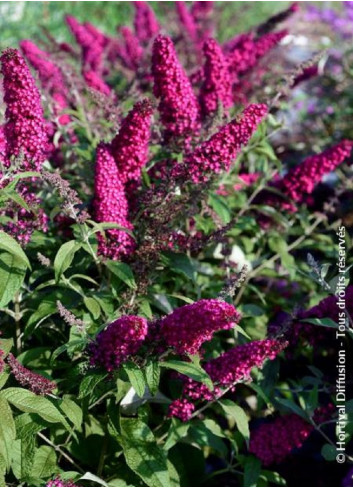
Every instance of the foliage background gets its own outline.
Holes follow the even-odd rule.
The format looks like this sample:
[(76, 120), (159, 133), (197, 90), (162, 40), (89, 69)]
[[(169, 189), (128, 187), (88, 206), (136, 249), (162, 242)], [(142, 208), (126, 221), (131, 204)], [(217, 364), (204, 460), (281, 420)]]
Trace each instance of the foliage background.
[[(82, 21), (90, 21), (94, 19), (96, 25), (109, 34), (114, 34), (117, 25), (132, 24), (133, 9), (130, 2), (108, 1), (81, 2), (77, 1), (66, 2), (56, 1), (31, 2), (17, 1), (0, 1), (0, 10), (1, 47), (10, 46), (15, 47), (17, 42), (23, 38), (24, 32), (27, 38), (36, 39), (39, 34), (39, 27), (43, 27), (49, 30), (59, 40), (67, 40), (71, 37), (63, 22), (64, 13), (75, 15)], [(222, 5), (221, 26), (219, 31), (224, 39), (235, 33), (244, 31), (276, 12), (288, 6), (290, 2), (285, 1), (267, 2), (235, 2), (214, 2)], [(163, 20), (165, 14), (174, 2), (150, 2), (159, 19)], [(230, 14), (238, 18), (239, 22), (228, 24)]]

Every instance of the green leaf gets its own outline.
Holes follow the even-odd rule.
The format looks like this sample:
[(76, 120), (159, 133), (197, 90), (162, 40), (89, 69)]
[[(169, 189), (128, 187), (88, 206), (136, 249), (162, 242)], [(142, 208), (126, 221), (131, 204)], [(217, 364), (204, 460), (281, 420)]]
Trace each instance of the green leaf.
[(19, 244), (18, 244), (16, 240), (6, 233), (4, 231), (0, 231), (0, 249), (5, 251), (15, 256), (22, 262), (30, 269), (31, 269), (30, 263), (26, 255)]
[(29, 334), (31, 334), (33, 330), (41, 320), (43, 320), (48, 317), (57, 312), (57, 308), (56, 301), (52, 298), (44, 297), (42, 301), (37, 308), (33, 314), (28, 319), (25, 331), (25, 338)]
[(0, 452), (0, 487), (7, 487), (7, 485), (5, 479), (6, 467), (6, 463), (3, 456), (2, 456)]
[(59, 347), (52, 353), (51, 362), (52, 364), (56, 358), (66, 351), (67, 351), (69, 356), (72, 355), (73, 352), (77, 351), (82, 350), (86, 347), (87, 343), (87, 338), (84, 338), (76, 340), (70, 341), (67, 343)]
[(262, 308), (254, 304), (244, 304), (239, 308), (243, 314), (244, 316), (257, 317), (261, 316), (265, 314), (265, 310)]
[(244, 465), (244, 487), (256, 487), (261, 471), (261, 463), (259, 459), (252, 455), (247, 457), (246, 457)]
[(215, 211), (225, 224), (229, 223), (231, 219), (231, 212), (225, 200), (221, 196), (213, 194), (212, 193), (209, 197), (209, 204), (212, 208)]
[(126, 362), (123, 367), (129, 379), (132, 386), (139, 397), (142, 398), (144, 395), (146, 387), (146, 383), (143, 371), (135, 363), (131, 362)]
[(330, 461), (334, 461), (336, 458), (337, 453), (335, 447), (329, 444), (325, 444), (322, 448), (321, 453), (325, 460)]
[(23, 439), (28, 436), (28, 437), (32, 437), (42, 430), (48, 428), (49, 423), (45, 421), (35, 414), (29, 413), (24, 413), (17, 415), (15, 421), (17, 437)]
[(4, 371), (0, 374), (0, 391), (3, 388), (7, 381), (10, 375), (10, 374)]
[(13, 190), (10, 190), (2, 189), (0, 200), (0, 205), (2, 206), (6, 201), (11, 200), (15, 202), (21, 209), (22, 207), (25, 209), (29, 212), (31, 211), (26, 201), (18, 194)]
[(70, 266), (73, 260), (75, 253), (81, 248), (81, 244), (74, 240), (72, 240), (63, 244), (59, 249), (55, 257), (54, 263), (55, 277), (56, 281), (58, 282), (61, 276)]
[(198, 382), (202, 383), (207, 386), (211, 390), (213, 390), (213, 385), (212, 381), (208, 375), (201, 367), (194, 364), (195, 363), (191, 363), (175, 360), (170, 360), (168, 361), (160, 362), (160, 366), (164, 368), (168, 368), (176, 371)]
[(209, 447), (216, 451), (224, 460), (227, 456), (228, 450), (223, 440), (221, 440), (219, 436), (214, 434), (202, 421), (197, 421), (191, 425), (190, 429), (189, 434), (190, 439), (192, 439), (194, 443), (199, 444), (200, 448), (205, 447)]
[(250, 388), (254, 390), (264, 401), (268, 406), (272, 405), (272, 403), (270, 399), (266, 393), (264, 391), (261, 386), (254, 383), (250, 383)]
[(60, 405), (60, 407), (63, 412), (66, 416), (73, 424), (76, 429), (79, 430), (81, 429), (83, 420), (83, 415), (81, 407), (72, 400), (66, 395), (64, 395), (63, 399)]
[(92, 394), (96, 386), (107, 377), (107, 374), (95, 373), (91, 374), (89, 374), (85, 376), (80, 385), (78, 399), (82, 399), (87, 396)]
[(277, 398), (276, 401), (287, 408), (292, 412), (298, 415), (308, 421), (308, 417), (305, 411), (292, 401), (293, 400), (287, 399)]
[(104, 233), (105, 230), (113, 229), (117, 229), (125, 231), (128, 234), (133, 238), (134, 238), (133, 232), (129, 229), (112, 222), (95, 223), (95, 222), (91, 220), (87, 220), (86, 222), (92, 225), (93, 225), (93, 227), (90, 232), (90, 234), (94, 234), (98, 232)]
[(207, 427), (207, 429), (210, 431), (216, 436), (224, 438), (225, 436), (220, 426), (212, 419), (206, 419), (201, 422)]
[(83, 476), (78, 479), (81, 480), (86, 480), (94, 482), (104, 487), (109, 487), (107, 483), (104, 480), (97, 476), (89, 472), (86, 472)]
[(176, 418), (172, 418), (170, 426), (168, 430), (168, 436), (164, 445), (164, 450), (168, 451), (170, 449), (181, 439), (187, 436), (188, 431), (191, 425), (191, 424), (187, 422), (183, 422)]
[(25, 263), (15, 255), (3, 251), (0, 255), (0, 308), (5, 307), (13, 298), (16, 292), (18, 292), (22, 285), (26, 272), (27, 267)]
[(314, 325), (327, 327), (337, 329), (338, 327), (337, 323), (331, 319), (329, 318), (306, 318), (308, 319), (304, 319), (300, 320), (300, 322), (313, 324)]
[(129, 288), (136, 289), (136, 284), (133, 273), (131, 269), (127, 264), (110, 260), (109, 259), (106, 263), (107, 268), (116, 276), (128, 286)]
[(2, 351), (2, 358), (6, 358), (6, 357), (11, 350), (13, 346), (14, 343), (12, 338), (4, 338), (6, 339), (0, 338), (0, 348)]
[(346, 411), (348, 414), (352, 414), (353, 412), (353, 399), (347, 401), (345, 406), (346, 410)]
[(272, 147), (268, 142), (263, 140), (260, 144), (256, 146), (255, 151), (260, 154), (262, 154), (268, 157), (269, 160), (274, 161), (278, 160), (273, 148)]
[(98, 319), (100, 315), (101, 309), (98, 301), (95, 299), (91, 297), (84, 297), (84, 302), (88, 310), (92, 315), (94, 319)]
[(139, 419), (133, 418), (120, 418), (121, 436), (119, 440), (122, 446), (127, 465), (146, 483), (148, 487), (169, 487), (171, 484), (168, 470), (166, 453), (158, 446), (152, 432), (148, 426)]
[(39, 177), (41, 177), (41, 174), (39, 172), (31, 171), (25, 171), (27, 172), (22, 172), (15, 175), (14, 176), (11, 181), (5, 188), (6, 189), (14, 189), (19, 180), (26, 178)]
[(282, 477), (276, 472), (269, 471), (267, 470), (263, 470), (261, 473), (261, 478), (265, 478), (265, 480), (274, 483), (275, 485), (282, 486), (287, 486), (286, 480)]
[(9, 404), (6, 399), (0, 397), (0, 417), (1, 421), (0, 426), (0, 453), (4, 459), (7, 469), (9, 469), (11, 460), (11, 447), (16, 437), (16, 431), (15, 424), (12, 412)]
[(47, 478), (57, 471), (56, 456), (55, 450), (51, 447), (45, 445), (41, 445), (36, 451), (34, 456), (32, 469), (30, 475), (37, 478)]
[(143, 299), (139, 304), (139, 315), (142, 315), (148, 319), (152, 319), (153, 317), (153, 315), (149, 301), (147, 299)]
[(160, 378), (160, 367), (157, 361), (149, 361), (148, 362), (145, 369), (145, 373), (147, 385), (152, 395), (156, 394), (158, 390)]
[(71, 429), (64, 417), (51, 401), (41, 396), (35, 394), (23, 388), (12, 388), (10, 387), (0, 392), (0, 398), (7, 399), (8, 402), (23, 412), (31, 413), (35, 413), (50, 423), (62, 423), (66, 428)]
[(237, 405), (232, 401), (228, 399), (220, 400), (219, 403), (227, 416), (233, 418), (236, 424), (239, 431), (245, 439), (247, 446), (249, 442), (250, 433), (249, 430), (249, 423), (248, 418), (245, 412), (241, 407)]
[(170, 480), (170, 485), (173, 487), (181, 487), (181, 483), (179, 474), (177, 469), (169, 459), (168, 458), (167, 463)]
[(20, 480), (28, 478), (32, 469), (35, 452), (35, 438), (24, 433), (24, 436), (19, 439), (15, 440), (12, 446), (11, 457), (11, 467), (14, 474), (16, 478)]
[(180, 253), (168, 252), (163, 252), (163, 260), (169, 268), (177, 272), (181, 272), (184, 276), (191, 280), (195, 280), (196, 275), (195, 271), (195, 267), (191, 259), (187, 255)]

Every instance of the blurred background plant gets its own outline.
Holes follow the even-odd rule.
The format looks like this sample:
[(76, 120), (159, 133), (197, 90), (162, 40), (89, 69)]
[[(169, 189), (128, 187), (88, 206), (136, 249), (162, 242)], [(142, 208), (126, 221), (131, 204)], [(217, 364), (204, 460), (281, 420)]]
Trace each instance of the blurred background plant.
[[(40, 27), (48, 29), (58, 41), (65, 41), (69, 40), (69, 34), (63, 23), (63, 15), (68, 14), (76, 16), (83, 22), (95, 19), (95, 25), (106, 33), (111, 35), (115, 33), (117, 25), (130, 25), (133, 17), (133, 7), (131, 2), (105, 2), (95, 1), (85, 2), (75, 1), (71, 2), (53, 1), (34, 2), (16, 1), (2, 1), (0, 5), (0, 26), (2, 34), (1, 43), (2, 49), (9, 46), (15, 47), (19, 40), (23, 39), (23, 32), (26, 32), (26, 36), (34, 41), (40, 36)], [(288, 6), (290, 2), (286, 1), (266, 2), (256, 2), (256, 8), (248, 2), (215, 2), (218, 6), (220, 21), (220, 40), (224, 40), (236, 34), (244, 31), (258, 24), (264, 19)], [(159, 20), (164, 21), (174, 2), (155, 2), (150, 2)]]

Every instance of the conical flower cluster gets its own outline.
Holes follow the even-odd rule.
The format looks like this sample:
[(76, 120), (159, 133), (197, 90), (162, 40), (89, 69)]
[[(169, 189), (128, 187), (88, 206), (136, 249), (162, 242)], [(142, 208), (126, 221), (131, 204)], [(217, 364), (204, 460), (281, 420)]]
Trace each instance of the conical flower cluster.
[(3, 77), (4, 101), (6, 104), (4, 132), (6, 142), (5, 151), (5, 165), (10, 167), (12, 158), (16, 158), (21, 159), (21, 169), (26, 170), (40, 170), (45, 157), (48, 146), (48, 139), (46, 127), (46, 123), (44, 119), (40, 94), (33, 78), (23, 58), (16, 49), (6, 49), (1, 56), (1, 70)]

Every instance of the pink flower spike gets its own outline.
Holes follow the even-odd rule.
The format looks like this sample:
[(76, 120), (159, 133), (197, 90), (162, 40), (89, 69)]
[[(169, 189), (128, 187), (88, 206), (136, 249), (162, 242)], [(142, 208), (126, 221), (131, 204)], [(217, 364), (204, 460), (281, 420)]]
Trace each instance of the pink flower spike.
[(90, 348), (90, 360), (92, 365), (101, 366), (109, 372), (116, 370), (131, 356), (136, 354), (141, 346), (147, 334), (148, 326), (146, 319), (136, 316), (126, 316), (121, 317), (107, 326), (107, 328), (99, 333), (95, 341)]
[(120, 47), (119, 55), (126, 67), (132, 70), (135, 70), (139, 67), (144, 51), (137, 36), (134, 34), (130, 28), (126, 26), (122, 26), (119, 30), (124, 40), (124, 45)]
[(59, 67), (55, 63), (50, 60), (50, 55), (36, 46), (31, 40), (24, 40), (19, 43), (22, 51), (29, 62), (37, 72), (42, 86), (51, 96), (54, 102), (54, 114), (59, 117), (59, 124), (64, 125), (68, 124), (71, 120), (69, 115), (62, 113), (69, 108), (70, 104), (67, 98), (68, 89), (65, 83), (63, 75)]
[[(122, 180), (113, 157), (108, 146), (104, 143), (100, 143), (97, 148), (96, 155), (95, 178), (95, 191), (93, 204), (94, 216), (97, 222), (108, 222), (115, 223), (124, 228), (132, 229), (133, 225), (128, 220), (128, 205)], [(120, 229), (110, 229), (105, 232), (105, 236), (98, 234), (98, 253), (114, 260), (116, 260), (133, 252), (135, 246), (133, 238), (125, 231)]]
[(321, 181), (325, 174), (329, 173), (335, 170), (344, 160), (350, 156), (353, 145), (353, 141), (343, 140), (343, 141), (319, 154), (311, 156), (306, 159), (300, 164), (289, 171), (282, 179), (275, 183), (275, 187), (283, 191), (288, 197), (297, 202), (301, 202), (305, 194), (310, 194), (316, 185)]
[(96, 38), (98, 32), (92, 33), (92, 26), (88, 28), (78, 22), (76, 18), (70, 15), (68, 15), (64, 18), (77, 42), (81, 46), (82, 52), (82, 62), (84, 70), (90, 69), (98, 73), (100, 73), (102, 69), (102, 60), (104, 47)]
[(143, 45), (147, 45), (159, 33), (160, 27), (158, 22), (153, 11), (150, 7), (147, 2), (143, 1), (135, 1), (133, 2), (135, 10), (134, 27), (136, 36)]
[(52, 393), (56, 388), (56, 383), (46, 378), (39, 374), (35, 373), (21, 365), (15, 357), (11, 353), (8, 355), (7, 362), (10, 367), (12, 373), (21, 386), (27, 387), (33, 392), (38, 395), (47, 395)]
[(177, 399), (172, 402), (169, 406), (168, 413), (168, 417), (176, 417), (180, 419), (180, 420), (184, 422), (188, 421), (191, 417), (195, 409), (195, 405), (191, 402), (186, 400), (187, 399)]
[(177, 1), (175, 4), (179, 20), (180, 26), (183, 33), (184, 31), (193, 43), (198, 43), (198, 29), (193, 16), (189, 11), (184, 1)]
[(145, 165), (148, 159), (148, 146), (150, 135), (151, 118), (153, 111), (152, 105), (148, 99), (145, 99), (135, 104), (135, 105), (122, 122), (121, 127), (118, 133), (112, 141), (111, 146), (111, 151), (119, 171), (121, 181), (125, 183), (131, 180), (139, 181), (142, 167)]
[(247, 145), (251, 137), (256, 130), (259, 124), (267, 113), (267, 106), (263, 104), (251, 104), (243, 111), (241, 115), (224, 126), (208, 140), (202, 143), (191, 153), (187, 155), (184, 161), (185, 167), (193, 182), (198, 183), (207, 181), (212, 175), (221, 173), (230, 169), (232, 163), (239, 153), (243, 146)]
[(107, 96), (111, 96), (111, 89), (100, 76), (96, 72), (92, 71), (83, 71), (83, 76), (85, 80), (88, 87), (103, 94)]
[(280, 463), (296, 448), (300, 448), (304, 442), (314, 430), (313, 426), (297, 415), (295, 414), (288, 414), (277, 418), (267, 423), (263, 423), (260, 427), (251, 432), (249, 451), (258, 457), (265, 467)]
[(152, 73), (154, 81), (153, 91), (155, 96), (159, 99), (159, 110), (161, 121), (164, 127), (164, 135), (166, 140), (190, 139), (191, 135), (199, 130), (199, 110), (198, 103), (190, 82), (177, 57), (173, 43), (169, 37), (160, 35), (156, 39), (153, 46), (152, 63)]
[(203, 46), (203, 50), (205, 58), (204, 73), (204, 79), (200, 91), (200, 104), (203, 116), (207, 116), (217, 111), (219, 103), (226, 110), (233, 105), (232, 84), (228, 62), (225, 57), (219, 44), (213, 39), (208, 39)]
[(40, 93), (30, 72), (23, 58), (17, 50), (13, 49), (6, 49), (1, 56), (1, 70), (3, 77), (4, 101), (6, 104), (4, 132), (6, 140), (5, 159), (5, 165), (10, 167), (11, 161), (11, 157), (19, 157), (23, 155), (22, 169), (39, 171), (44, 161), (48, 145), (48, 136), (41, 103)]
[(224, 353), (218, 357), (207, 362), (204, 368), (210, 376), (212, 380), (217, 386), (225, 388), (229, 387), (238, 382), (250, 379), (251, 370), (255, 367), (261, 367), (267, 358), (272, 360), (287, 346), (287, 342), (274, 339), (266, 339), (264, 340), (252, 341), (248, 343), (234, 347)]
[(234, 306), (218, 299), (202, 299), (192, 304), (181, 307), (177, 309), (160, 321), (161, 334), (167, 345), (173, 348), (180, 354), (194, 354), (198, 353), (201, 346), (205, 341), (209, 341), (215, 332), (222, 330), (227, 330), (233, 328), (240, 318), (239, 314), (236, 310)]
[(46, 487), (81, 487), (79, 486), (78, 486), (70, 479), (63, 480), (59, 475), (47, 482)]

